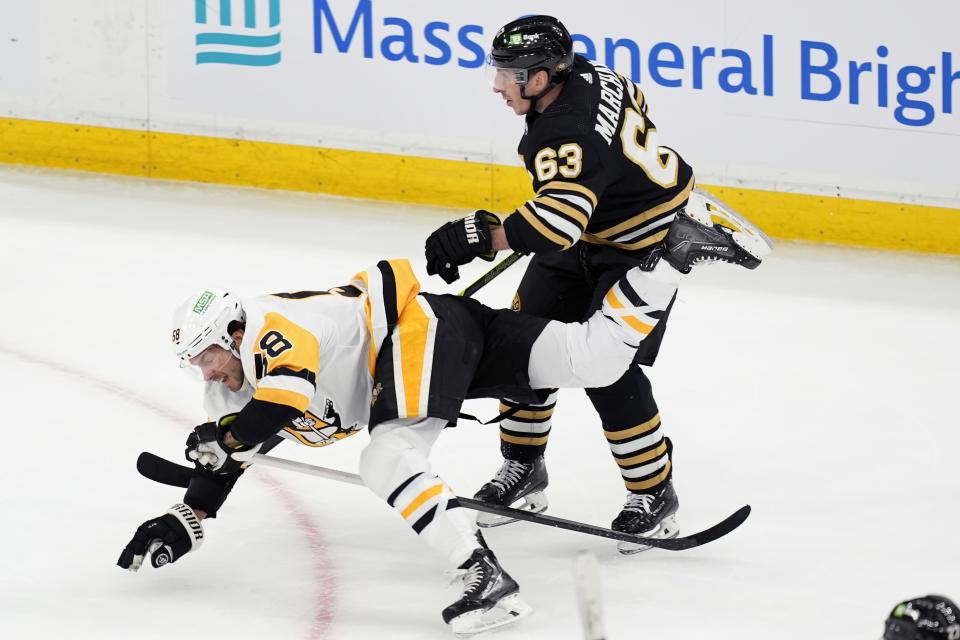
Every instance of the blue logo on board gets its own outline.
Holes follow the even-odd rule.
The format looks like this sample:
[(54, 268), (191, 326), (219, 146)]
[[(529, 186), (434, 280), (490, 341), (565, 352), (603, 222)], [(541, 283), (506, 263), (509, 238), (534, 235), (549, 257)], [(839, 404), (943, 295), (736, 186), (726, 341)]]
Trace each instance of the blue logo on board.
[(281, 60), (280, 41), (280, 0), (195, 0), (195, 21), (197, 25), (204, 25), (209, 29), (196, 34), (197, 55), (196, 64), (221, 64), (247, 66), (270, 66), (278, 64)]

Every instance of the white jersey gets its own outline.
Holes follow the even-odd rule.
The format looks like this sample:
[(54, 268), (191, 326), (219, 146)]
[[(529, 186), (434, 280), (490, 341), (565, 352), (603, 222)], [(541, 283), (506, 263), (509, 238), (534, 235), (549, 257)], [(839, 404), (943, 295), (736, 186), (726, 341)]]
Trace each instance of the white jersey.
[[(252, 399), (291, 406), (303, 414), (284, 427), (279, 435), (312, 446), (324, 446), (355, 433), (369, 424), (372, 404), (383, 389), (373, 389), (376, 360), (385, 339), (397, 328), (388, 362), (399, 419), (431, 416), (428, 405), (437, 319), (419, 292), (419, 285), (407, 260), (391, 260), (356, 275), (350, 285), (325, 291), (307, 291), (246, 298), (241, 301), (248, 318), (239, 350), (246, 383), (235, 393), (220, 383), (206, 383), (204, 405), (211, 420), (239, 411)], [(632, 363), (638, 344), (652, 332), (676, 292), (680, 274), (663, 260), (652, 273), (633, 268), (610, 288), (600, 309), (584, 323), (549, 322), (531, 346), (527, 377), (532, 388), (603, 387), (614, 383)]]
[(215, 420), (229, 413), (239, 412), (250, 400), (256, 399), (293, 407), (304, 413), (284, 427), (279, 435), (312, 446), (324, 446), (357, 432), (367, 425), (369, 420), (374, 368), (378, 351), (403, 310), (419, 293), (419, 285), (407, 260), (391, 260), (356, 275), (349, 285), (325, 291), (308, 291), (268, 295), (242, 299), (242, 305), (246, 314), (246, 325), (239, 351), (245, 378), (244, 386), (236, 393), (219, 383), (206, 383), (204, 406), (210, 418)]

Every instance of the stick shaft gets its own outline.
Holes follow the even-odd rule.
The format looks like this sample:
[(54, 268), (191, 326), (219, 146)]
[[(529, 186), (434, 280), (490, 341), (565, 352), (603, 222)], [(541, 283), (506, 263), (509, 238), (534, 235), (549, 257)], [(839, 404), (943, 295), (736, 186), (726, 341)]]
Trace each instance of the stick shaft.
[(478, 291), (518, 261), (523, 255), (517, 252), (513, 252), (494, 266), (483, 275), (464, 289), (458, 295), (465, 297), (471, 297)]
[[(682, 550), (705, 544), (725, 535), (740, 525), (749, 516), (750, 506), (745, 506), (723, 521), (704, 531), (685, 537), (669, 539), (658, 539), (616, 531), (580, 522), (514, 508), (490, 504), (474, 499), (457, 496), (457, 500), (463, 507), (478, 511), (486, 512), (543, 525), (610, 539), (621, 540), (669, 550)], [(360, 475), (255, 453), (252, 461), (258, 464), (322, 477), (352, 484), (363, 484)]]
[[(726, 535), (743, 523), (749, 515), (750, 507), (746, 505), (727, 518), (703, 531), (685, 537), (669, 539), (658, 539), (623, 533), (584, 523), (502, 506), (490, 505), (474, 499), (457, 497), (463, 507), (517, 519), (600, 537), (626, 541), (671, 550), (681, 550), (703, 545)], [(137, 467), (140, 473), (151, 480), (174, 486), (187, 487), (194, 473), (194, 468), (175, 463), (148, 452), (142, 452), (138, 458)], [(256, 454), (254, 461), (265, 466), (303, 473), (352, 484), (363, 484), (361, 478), (356, 474), (316, 466), (289, 460)]]
[(325, 478), (351, 484), (365, 485), (359, 475), (353, 473), (311, 465), (306, 463), (269, 456), (262, 454), (255, 454), (252, 459), (256, 464)]

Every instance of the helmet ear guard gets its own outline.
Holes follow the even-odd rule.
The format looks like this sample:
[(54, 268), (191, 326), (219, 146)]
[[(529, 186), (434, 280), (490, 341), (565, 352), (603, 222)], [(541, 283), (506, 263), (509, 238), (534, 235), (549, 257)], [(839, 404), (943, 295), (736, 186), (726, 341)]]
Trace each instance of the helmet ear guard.
[(229, 291), (217, 289), (204, 289), (187, 298), (175, 311), (172, 324), (172, 349), (183, 364), (212, 345), (217, 345), (239, 357), (239, 351), (230, 331), (231, 323), (245, 324), (246, 318), (239, 297)]

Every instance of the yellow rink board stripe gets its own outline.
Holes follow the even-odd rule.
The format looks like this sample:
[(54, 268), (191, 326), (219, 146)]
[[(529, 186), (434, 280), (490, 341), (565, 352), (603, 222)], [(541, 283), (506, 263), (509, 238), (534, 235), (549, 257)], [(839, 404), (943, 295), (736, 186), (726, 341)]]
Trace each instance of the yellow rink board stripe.
[(856, 246), (940, 253), (960, 254), (960, 209), (855, 199), (704, 185), (705, 189), (748, 217), (753, 222), (772, 237)]
[[(534, 195), (524, 168), (482, 163), (199, 136), (0, 117), (0, 161), (52, 168), (63, 168), (137, 176), (272, 188), (469, 209), (485, 208), (498, 212), (511, 211)], [(744, 214), (773, 237), (868, 247), (960, 254), (960, 209), (904, 204), (706, 185), (701, 185)]]
[[(64, 168), (138, 176), (316, 192), (355, 197), (465, 208), (510, 209), (533, 194), (524, 170), (513, 167), (469, 162), (192, 135), (140, 131), (19, 119), (0, 118), (0, 161), (52, 168)], [(494, 192), (503, 195), (504, 202), (493, 196)]]

